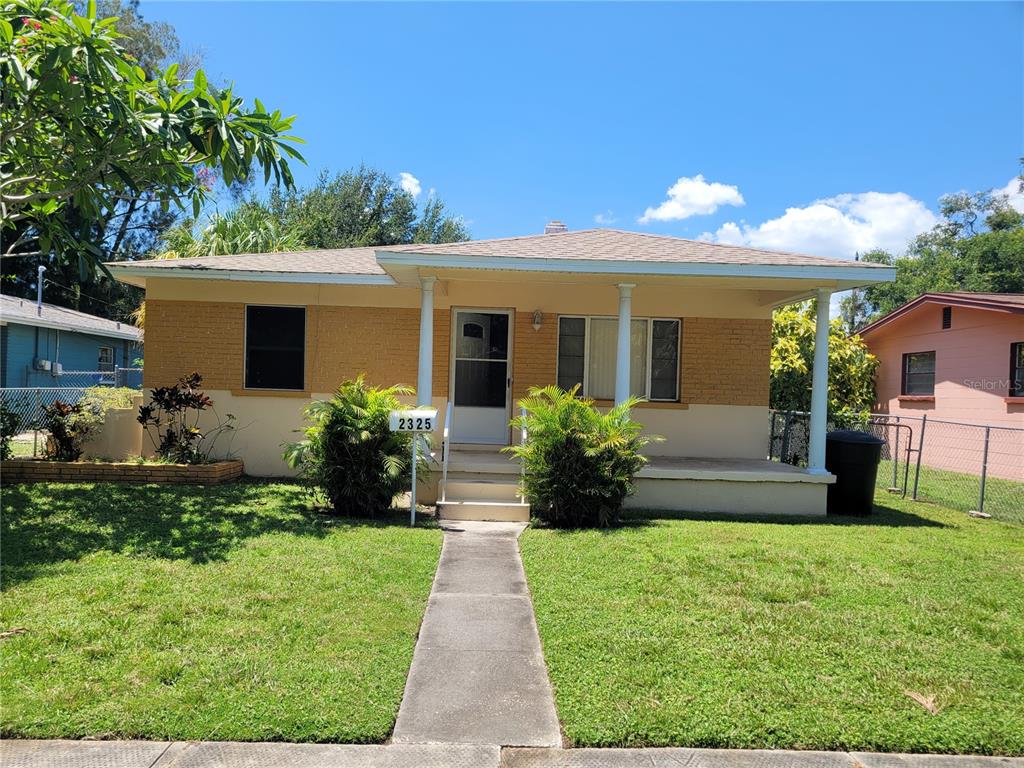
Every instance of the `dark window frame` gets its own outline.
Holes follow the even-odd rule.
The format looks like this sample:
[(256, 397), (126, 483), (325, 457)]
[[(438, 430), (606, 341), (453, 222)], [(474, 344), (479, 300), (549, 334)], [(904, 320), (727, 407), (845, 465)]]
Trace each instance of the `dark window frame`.
[[(249, 391), (288, 392), (306, 392), (306, 375), (308, 316), (308, 310), (305, 305), (255, 304), (245, 304), (243, 347), (243, 390)], [(250, 385), (249, 357), (250, 353), (250, 309), (285, 309), (302, 310), (302, 331), (300, 381), (300, 387), (262, 387)], [(255, 349), (261, 349), (257, 345)]]
[(942, 308), (941, 328), (944, 330), (952, 328), (952, 306), (948, 306)]
[[(682, 384), (681, 380), (682, 362), (682, 333), (683, 327), (682, 318), (655, 316), (633, 316), (630, 321), (645, 321), (647, 325), (647, 347), (645, 353), (647, 371), (644, 397), (649, 403), (682, 403)], [(675, 397), (671, 399), (651, 397), (653, 373), (653, 340), (654, 326), (656, 322), (674, 323), (676, 327)], [(584, 372), (579, 392), (580, 396), (589, 397), (588, 386), (591, 341), (590, 322), (595, 319), (617, 319), (617, 316), (601, 315), (563, 314), (556, 318), (556, 383), (562, 378), (560, 369), (561, 357), (561, 339), (562, 333), (561, 320), (566, 319), (584, 320), (583, 342), (584, 348), (583, 368)]]
[[(903, 353), (901, 364), (901, 386), (900, 395), (906, 397), (934, 397), (935, 387), (935, 379), (937, 360), (935, 350), (927, 350), (913, 352)], [(932, 378), (930, 391), (926, 392), (908, 392), (908, 376), (918, 376), (930, 373)], [(931, 355), (932, 363), (932, 367), (931, 371), (912, 371), (908, 370), (911, 359), (915, 356), (922, 356), (924, 355)]]
[(1024, 397), (1024, 341), (1010, 343), (1010, 364), (1009, 397)]

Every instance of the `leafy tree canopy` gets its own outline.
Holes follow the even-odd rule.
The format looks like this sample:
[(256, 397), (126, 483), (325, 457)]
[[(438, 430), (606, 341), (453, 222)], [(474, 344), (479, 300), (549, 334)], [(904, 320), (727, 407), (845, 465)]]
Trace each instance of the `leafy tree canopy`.
[(362, 166), (331, 177), (324, 171), (314, 184), (306, 189), (272, 192), (270, 208), (285, 230), (294, 232), (310, 248), (338, 248), (364, 246), (380, 246), (415, 242), (424, 243), (454, 242), (468, 239), (469, 234), (461, 218), (449, 215), (443, 203), (434, 196), (429, 197), (421, 212), (412, 195), (402, 190), (394, 178), (379, 170)]
[(202, 226), (197, 228), (194, 222), (188, 221), (165, 232), (163, 239), (165, 249), (157, 258), (187, 258), (246, 253), (265, 253), (300, 250), (305, 246), (296, 231), (283, 228), (278, 220), (262, 202), (252, 198), (224, 214), (213, 213)]
[[(773, 341), (770, 363), (770, 403), (772, 408), (782, 410), (810, 411), (813, 359), (816, 319), (815, 302), (809, 302), (804, 305), (790, 305), (776, 311), (773, 318)], [(829, 367), (828, 410), (831, 415), (847, 415), (871, 411), (875, 396), (874, 376), (879, 363), (859, 336), (848, 336), (841, 318), (830, 321), (829, 338)]]
[(917, 236), (904, 255), (894, 256), (883, 251), (874, 251), (863, 255), (862, 260), (893, 265), (896, 269), (896, 282), (871, 286), (843, 300), (843, 315), (854, 328), (888, 313), (926, 292), (962, 291), (998, 292), (1024, 292), (1024, 216), (1010, 206), (1005, 196), (982, 193), (970, 194), (963, 193), (944, 197), (940, 202), (941, 221), (930, 231)]
[(253, 167), (289, 187), (293, 184), (287, 158), (302, 159), (293, 144), (301, 140), (288, 134), (294, 119), (266, 109), (257, 99), (250, 110), (230, 87), (221, 89), (210, 84), (201, 69), (186, 81), (175, 63), (160, 72), (148, 73), (124, 47), (115, 17), (98, 18), (94, 0), (90, 0), (83, 16), (69, 2), (36, 0), (12, 0), (0, 7), (0, 154), (0, 228), (4, 241), (3, 258), (48, 255), (58, 263), (76, 262), (83, 278), (103, 262), (102, 240), (81, 238), (82, 222), (100, 221), (126, 199), (156, 202), (162, 211), (191, 203), (195, 216), (212, 189), (212, 175), (218, 171), (227, 185), (248, 178)]

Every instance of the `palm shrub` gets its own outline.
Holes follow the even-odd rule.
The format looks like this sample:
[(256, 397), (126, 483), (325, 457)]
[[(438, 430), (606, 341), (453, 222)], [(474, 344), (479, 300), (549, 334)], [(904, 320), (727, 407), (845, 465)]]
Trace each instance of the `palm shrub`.
[(555, 386), (530, 389), (528, 397), (519, 402), (524, 413), (513, 421), (513, 426), (527, 431), (527, 439), (523, 444), (505, 448), (524, 463), (523, 490), (531, 505), (533, 514), (544, 522), (557, 527), (606, 527), (617, 523), (625, 497), (634, 491), (633, 478), (647, 460), (640, 452), (654, 437), (641, 434), (642, 426), (630, 418), (630, 411), (640, 400), (632, 398), (603, 414), (595, 407), (592, 400), (577, 396), (578, 386), (567, 392)]
[[(372, 516), (386, 511), (397, 495), (408, 488), (411, 480), (411, 437), (410, 433), (392, 432), (389, 427), (389, 411), (402, 407), (397, 396), (413, 393), (411, 389), (401, 386), (378, 388), (368, 386), (362, 376), (343, 382), (330, 400), (313, 402), (304, 410), (308, 425), (303, 431), (307, 439), (285, 446), (284, 458), (291, 467), (296, 468), (315, 494), (326, 501), (337, 515)], [(428, 464), (424, 461), (416, 470), (426, 472)]]

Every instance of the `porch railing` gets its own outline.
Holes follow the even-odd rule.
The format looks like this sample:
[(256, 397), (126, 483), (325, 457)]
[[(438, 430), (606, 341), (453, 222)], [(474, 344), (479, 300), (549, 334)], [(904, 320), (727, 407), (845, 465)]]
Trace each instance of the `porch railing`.
[(442, 439), (442, 475), (440, 501), (446, 502), (447, 478), (450, 450), (450, 431), (453, 409), (451, 400), (449, 400), (446, 407), (445, 418)]
[[(525, 408), (521, 408), (521, 445), (525, 445), (528, 437), (528, 431), (526, 425), (526, 412)], [(520, 496), (521, 503), (526, 503), (525, 482), (525, 462), (521, 460)]]

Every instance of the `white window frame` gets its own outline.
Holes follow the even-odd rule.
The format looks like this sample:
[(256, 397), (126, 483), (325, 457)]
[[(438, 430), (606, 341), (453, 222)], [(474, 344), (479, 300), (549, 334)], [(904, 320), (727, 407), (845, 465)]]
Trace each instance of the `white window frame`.
[[(294, 392), (308, 392), (306, 378), (307, 374), (306, 367), (308, 348), (308, 319), (309, 309), (307, 305), (265, 304), (259, 303), (246, 303), (243, 309), (243, 352), (242, 391)], [(302, 387), (298, 389), (267, 388), (246, 386), (247, 382), (248, 360), (248, 307), (267, 308), (294, 308), (303, 310), (302, 379)]]
[[(680, 376), (682, 349), (682, 319), (671, 317), (631, 317), (631, 322), (642, 321), (647, 322), (646, 376), (644, 398), (650, 402), (681, 403), (682, 399)], [(656, 321), (675, 322), (677, 330), (677, 355), (675, 376), (676, 386), (676, 397), (672, 399), (650, 398), (653, 367), (653, 323)], [(562, 314), (557, 316), (556, 353), (556, 383), (559, 378), (558, 366), (560, 362), (561, 318), (585, 320), (584, 343), (584, 366), (581, 392), (582, 396), (589, 396), (590, 345), (591, 333), (591, 319), (617, 320), (617, 316), (607, 315)]]
[[(106, 345), (102, 345), (98, 347), (97, 368), (98, 371), (113, 373), (116, 366), (115, 352), (114, 347)], [(105, 363), (101, 360), (104, 350), (109, 351), (109, 362)], [(111, 366), (110, 371), (104, 371), (100, 366), (106, 364)]]

